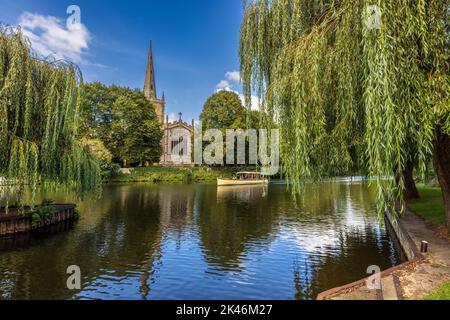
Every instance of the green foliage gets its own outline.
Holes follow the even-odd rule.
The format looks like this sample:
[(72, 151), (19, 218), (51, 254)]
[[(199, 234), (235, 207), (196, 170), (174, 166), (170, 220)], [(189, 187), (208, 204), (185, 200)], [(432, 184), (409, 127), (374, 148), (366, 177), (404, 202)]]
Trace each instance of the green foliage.
[(113, 111), (112, 106), (116, 97), (111, 93), (112, 89), (98, 82), (94, 83), (86, 84), (83, 85), (83, 96), (81, 101), (80, 116), (80, 128), (79, 132), (80, 136), (90, 139), (98, 139), (105, 141), (111, 131), (113, 120)]
[(101, 140), (97, 139), (83, 139), (82, 141), (84, 145), (88, 148), (89, 148), (90, 152), (96, 156), (99, 161), (103, 162), (108, 163), (112, 161), (112, 156), (111, 152), (107, 149)]
[[(228, 129), (233, 130), (260, 129), (262, 123), (266, 125), (269, 123), (269, 127), (275, 127), (274, 122), (267, 118), (267, 117), (264, 113), (244, 108), (240, 97), (234, 92), (222, 90), (209, 97), (205, 103), (200, 118), (202, 122), (203, 130), (214, 129), (219, 129), (225, 138), (227, 128)], [(237, 142), (235, 145), (235, 150), (237, 150)], [(247, 150), (248, 148), (248, 137), (247, 139)], [(226, 141), (224, 149), (226, 151)]]
[[(263, 110), (278, 122), (281, 132), (281, 155), (285, 164), (283, 171), (292, 182), (293, 191), (297, 192), (304, 178), (319, 178), (328, 173), (359, 169), (380, 180), (403, 170), (413, 154), (421, 173), (426, 172), (426, 165), (431, 155), (437, 127), (442, 126), (447, 133), (450, 125), (448, 34), (449, 17), (446, 0), (427, 1), (389, 0), (384, 1), (354, 0), (332, 1), (272, 0), (254, 0), (246, 3), (240, 43), (241, 73), (247, 102), (255, 89), (261, 99)], [(377, 184), (379, 212), (403, 198), (404, 180), (396, 185), (394, 178)], [(381, 25), (371, 28), (367, 8), (376, 4), (381, 10)]]
[(56, 209), (53, 204), (53, 201), (49, 200), (44, 200), (41, 205), (41, 206), (36, 207), (31, 213), (32, 221), (32, 226), (36, 226), (41, 222), (48, 218), (48, 217), (56, 212)]
[(438, 300), (442, 301), (446, 300), (446, 301), (450, 300), (450, 282), (446, 282), (448, 283), (443, 284), (437, 291), (425, 297), (424, 296), (424, 300)]
[(86, 139), (82, 139), (82, 142), (97, 159), (100, 167), (102, 179), (108, 178), (113, 176), (117, 174), (121, 167), (116, 164), (112, 163), (112, 156), (111, 152), (107, 149), (101, 140), (97, 139), (88, 139), (84, 138)]
[(74, 211), (74, 220), (77, 221), (80, 219), (80, 213), (76, 208)]
[(162, 130), (151, 104), (145, 97), (141, 91), (114, 86), (108, 87), (100, 83), (84, 84), (85, 94), (81, 104), (82, 122), (81, 136), (102, 141), (106, 147), (112, 154), (113, 160), (128, 165), (138, 165), (147, 162), (158, 162), (162, 152), (161, 148)]
[(165, 182), (191, 182), (214, 181), (219, 177), (232, 177), (234, 172), (245, 170), (237, 167), (235, 168), (214, 168), (196, 167), (192, 168), (188, 167), (184, 168), (148, 167), (149, 168), (142, 167), (144, 168), (136, 168), (129, 174), (119, 174), (113, 178), (109, 179), (109, 182), (121, 183), (132, 182), (148, 182), (152, 183)]
[(200, 118), (204, 130), (211, 129), (220, 129), (225, 136), (226, 129), (242, 130), (249, 129), (259, 129), (261, 124), (265, 124), (269, 123), (271, 127), (275, 127), (275, 125), (271, 119), (269, 119), (265, 113), (244, 108), (240, 97), (234, 92), (223, 90), (210, 96), (205, 103)]
[(19, 29), (0, 26), (0, 176), (4, 176), (16, 182), (18, 189), (17, 197), (19, 202), (23, 201), (25, 186), (29, 184), (34, 192), (39, 181), (44, 186), (60, 187), (65, 186), (83, 192), (95, 189), (99, 184), (99, 167), (95, 159), (76, 138), (78, 127), (82, 77), (80, 70), (72, 64), (60, 61), (43, 61), (34, 56), (30, 50), (30, 45)]
[(107, 173), (105, 172), (104, 178), (108, 179), (109, 178), (113, 178), (117, 177), (120, 173), (121, 166), (120, 165), (115, 163), (111, 163), (109, 166), (109, 170)]
[(242, 119), (247, 114), (238, 95), (233, 92), (223, 90), (214, 94), (208, 98), (204, 105), (203, 110), (200, 116), (204, 129), (225, 129), (232, 128), (235, 121), (242, 121)]
[(423, 185), (418, 185), (418, 189), (421, 195), (420, 199), (415, 199), (408, 201), (408, 206), (412, 211), (421, 216), (428, 222), (432, 224), (437, 226), (441, 225), (445, 225), (445, 218), (444, 205), (442, 195), (442, 190), (439, 188), (431, 187)]

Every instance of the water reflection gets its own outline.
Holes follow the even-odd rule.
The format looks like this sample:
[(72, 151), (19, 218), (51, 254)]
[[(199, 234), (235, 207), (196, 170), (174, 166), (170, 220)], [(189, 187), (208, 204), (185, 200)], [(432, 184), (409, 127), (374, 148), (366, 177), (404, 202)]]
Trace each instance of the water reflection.
[(217, 198), (218, 202), (229, 202), (230, 200), (244, 202), (258, 201), (267, 196), (268, 186), (264, 185), (250, 185), (246, 186), (217, 186)]
[[(83, 202), (79, 208), (82, 218), (72, 230), (49, 237), (28, 239), (13, 251), (14, 242), (8, 241), (9, 250), (0, 252), (0, 299), (238, 299), (312, 299), (321, 291), (364, 277), (367, 266), (376, 264), (384, 268), (400, 263), (400, 259), (383, 226), (378, 223), (373, 206), (374, 193), (363, 183), (332, 182), (319, 185), (307, 185), (294, 202), (285, 185), (231, 187), (218, 189), (215, 185), (140, 185), (106, 186), (101, 200)], [(66, 289), (66, 267), (74, 264), (80, 266), (83, 278), (83, 289), (75, 293)], [(51, 198), (64, 202), (64, 196), (54, 194)]]

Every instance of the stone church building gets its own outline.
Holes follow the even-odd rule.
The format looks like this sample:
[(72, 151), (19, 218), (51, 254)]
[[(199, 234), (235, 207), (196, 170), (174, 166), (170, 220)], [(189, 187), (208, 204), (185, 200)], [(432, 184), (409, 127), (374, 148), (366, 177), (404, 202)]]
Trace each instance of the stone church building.
[(182, 114), (179, 112), (179, 119), (173, 122), (169, 122), (169, 118), (165, 113), (165, 97), (163, 92), (161, 99), (157, 97), (153, 55), (151, 44), (150, 46), (148, 56), (147, 66), (144, 87), (144, 93), (146, 97), (152, 104), (164, 132), (162, 143), (162, 155), (160, 165), (165, 166), (188, 166), (192, 165), (192, 140), (194, 128), (194, 120), (190, 125), (182, 120)]

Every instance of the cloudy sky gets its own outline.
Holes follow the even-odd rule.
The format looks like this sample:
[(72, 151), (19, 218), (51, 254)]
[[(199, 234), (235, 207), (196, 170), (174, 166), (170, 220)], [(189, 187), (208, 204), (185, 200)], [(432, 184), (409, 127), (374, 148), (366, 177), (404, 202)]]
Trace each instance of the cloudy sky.
[[(239, 73), (238, 45), (240, 25), (242, 18), (242, 0), (159, 0), (97, 1), (77, 0), (73, 1), (57, 0), (0, 0), (0, 21), (5, 24), (20, 25), (25, 33), (30, 39), (34, 50), (42, 56), (51, 56), (72, 61), (79, 65), (87, 82), (97, 81), (142, 89), (145, 73), (147, 52), (150, 39), (153, 44), (157, 83), (159, 97), (164, 90), (167, 102), (167, 112), (172, 117), (179, 112), (183, 112), (185, 119), (197, 119), (208, 96), (218, 90), (229, 90), (242, 92)], [(80, 25), (77, 21), (76, 9), (68, 7), (76, 4), (80, 9)]]

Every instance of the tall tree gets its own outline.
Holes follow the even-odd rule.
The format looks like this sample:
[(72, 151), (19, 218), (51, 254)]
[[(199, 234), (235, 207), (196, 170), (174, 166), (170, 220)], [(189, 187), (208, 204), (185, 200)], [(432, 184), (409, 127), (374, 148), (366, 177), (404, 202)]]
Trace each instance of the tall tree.
[(161, 139), (162, 141), (162, 134), (161, 125), (158, 120), (153, 108), (145, 96), (138, 91), (134, 91), (129, 100), (123, 100), (123, 96), (118, 99), (115, 106), (126, 111), (125, 121), (126, 123), (125, 129), (123, 134), (124, 140), (123, 148), (121, 150), (123, 159), (128, 163), (134, 165), (142, 165), (148, 162), (152, 163), (160, 161), (162, 150)]
[(84, 92), (81, 103), (80, 129), (79, 134), (84, 137), (106, 141), (111, 132), (113, 119), (113, 104), (116, 97), (112, 93), (112, 89), (98, 82), (93, 82), (95, 83), (84, 84), (83, 91)]
[(407, 170), (409, 160), (414, 159), (421, 173), (425, 173), (427, 160), (435, 150), (436, 168), (443, 191), (447, 217), (447, 226), (450, 227), (450, 168), (448, 164), (448, 142), (450, 131), (448, 36), (448, 1), (371, 0), (313, 1), (289, 0), (256, 0), (246, 3), (241, 35), (240, 53), (245, 95), (249, 98), (254, 87), (261, 98), (266, 112), (278, 119), (281, 130), (282, 153), (286, 159), (286, 174), (294, 183), (294, 191), (302, 178), (319, 175), (330, 166), (352, 165), (351, 150), (355, 150), (361, 163), (367, 162), (369, 175), (379, 178), (377, 184), (379, 212), (403, 198), (406, 178), (383, 180), (384, 177)]
[(74, 64), (58, 61), (42, 61), (31, 53), (29, 42), (18, 29), (0, 26), (0, 175), (16, 181), (19, 187), (18, 202), (22, 203), (25, 185), (32, 185), (33, 194), (39, 180), (43, 185), (70, 186), (81, 192), (91, 190), (98, 187), (100, 182), (100, 172), (98, 163), (95, 158), (84, 145), (76, 140), (79, 123), (79, 103), (82, 93), (81, 89), (82, 77), (80, 70)]
[(100, 139), (112, 154), (114, 161), (127, 165), (141, 165), (147, 162), (159, 162), (162, 150), (161, 144), (162, 136), (162, 129), (150, 101), (145, 97), (141, 91), (115, 86), (106, 86), (100, 83), (94, 83), (83, 86), (86, 92), (82, 104), (82, 135), (91, 139)]
[[(248, 129), (246, 128), (258, 129), (261, 123), (265, 123), (270, 120), (265, 118), (265, 114), (259, 111), (246, 109), (243, 104), (241, 98), (237, 93), (230, 91), (222, 90), (210, 96), (205, 103), (201, 114), (200, 119), (205, 129), (220, 129), (225, 133), (225, 129)], [(269, 123), (273, 126), (273, 121)]]
[[(261, 123), (269, 127), (274, 127), (274, 122), (267, 118), (266, 114), (259, 111), (246, 109), (243, 104), (241, 98), (237, 93), (231, 91), (223, 90), (214, 94), (207, 99), (200, 117), (204, 130), (211, 129), (220, 129), (225, 139), (227, 130), (243, 130), (252, 129), (256, 130), (256, 136), (259, 137), (259, 130), (261, 127)], [(250, 138), (246, 136), (246, 164), (250, 157)], [(237, 159), (238, 151), (238, 139), (235, 135), (235, 143), (234, 147), (235, 155), (235, 159)], [(224, 152), (227, 148), (227, 142), (225, 142)]]
[(222, 130), (231, 128), (236, 120), (241, 117), (245, 116), (246, 112), (239, 96), (234, 92), (222, 90), (209, 97), (205, 103), (200, 118), (205, 129), (220, 129)]

